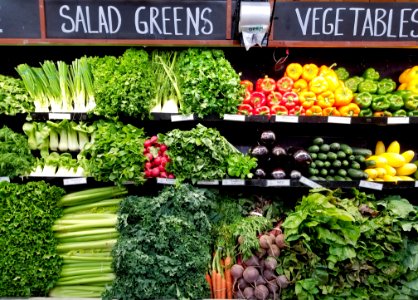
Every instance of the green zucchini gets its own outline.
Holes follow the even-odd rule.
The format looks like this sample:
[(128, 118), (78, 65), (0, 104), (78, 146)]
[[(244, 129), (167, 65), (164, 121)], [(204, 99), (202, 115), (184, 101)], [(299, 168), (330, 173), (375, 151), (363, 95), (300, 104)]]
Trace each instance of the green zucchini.
[(339, 169), (337, 173), (339, 176), (346, 177), (347, 175), (347, 171), (344, 169)]
[(352, 147), (353, 153), (354, 155), (358, 155), (362, 156), (366, 158), (372, 155), (373, 154), (371, 150), (366, 148)]
[(318, 145), (313, 145), (311, 146), (307, 149), (309, 153), (317, 153), (321, 150), (320, 149)]
[(348, 176), (353, 179), (365, 179), (367, 178), (367, 174), (364, 171), (352, 168), (349, 168), (347, 171)]
[(330, 151), (330, 146), (327, 144), (322, 144), (320, 147), (320, 151), (326, 153), (329, 151)]
[(317, 137), (313, 140), (313, 144), (316, 145), (320, 145), (324, 144), (324, 139), (321, 137)]
[(328, 152), (327, 155), (328, 160), (333, 161), (337, 160), (338, 156), (336, 153), (332, 152)]
[(353, 150), (352, 147), (348, 146), (350, 145), (344, 144), (340, 144), (340, 148), (344, 153), (348, 155), (352, 155), (353, 154)]

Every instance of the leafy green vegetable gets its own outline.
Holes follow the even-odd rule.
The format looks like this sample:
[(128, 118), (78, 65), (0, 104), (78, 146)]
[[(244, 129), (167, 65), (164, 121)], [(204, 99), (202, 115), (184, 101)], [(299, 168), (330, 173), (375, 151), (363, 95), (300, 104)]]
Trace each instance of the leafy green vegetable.
[(97, 181), (112, 181), (119, 184), (129, 181), (139, 184), (144, 182), (144, 164), (146, 159), (143, 153), (145, 136), (143, 130), (129, 124), (125, 125), (121, 122), (117, 122), (100, 120), (93, 125), (97, 128), (92, 137), (93, 142), (85, 144), (84, 148), (79, 155), (80, 163), (87, 175), (94, 177)]
[(196, 114), (200, 117), (208, 116), (212, 114), (222, 116), (228, 113), (236, 113), (237, 107), (242, 100), (244, 93), (244, 89), (240, 84), (240, 77), (225, 57), (223, 51), (218, 49), (209, 49), (191, 48), (181, 52), (179, 56), (176, 71), (183, 100), (180, 112), (184, 114)]
[(35, 159), (31, 152), (29, 148), (28, 142), (24, 135), (15, 132), (6, 126), (4, 126), (0, 131), (0, 172), (1, 176), (7, 176), (11, 178), (15, 177), (19, 175), (27, 175), (34, 167), (35, 163)]
[(182, 182), (186, 179), (190, 179), (193, 182), (200, 180), (223, 179), (228, 172), (233, 176), (244, 178), (251, 177), (250, 170), (254, 165), (254, 160), (250, 158), (248, 159), (224, 138), (217, 129), (209, 128), (199, 124), (190, 131), (184, 131), (179, 129), (175, 129), (165, 134), (159, 134), (159, 140), (168, 147), (168, 155), (172, 161), (167, 164), (167, 171), (174, 173), (178, 182)]
[(11, 297), (46, 296), (58, 278), (62, 263), (56, 252), (56, 241), (52, 229), (54, 222), (61, 214), (61, 209), (57, 207), (57, 202), (64, 193), (63, 189), (49, 185), (41, 181), (18, 185), (5, 182), (0, 182), (0, 292), (0, 296)]
[(0, 75), (0, 113), (8, 115), (15, 115), (18, 113), (23, 113), (30, 112), (34, 110), (34, 105), (30, 98), (28, 93), (25, 88), (21, 79), (17, 79), (9, 76)]
[(113, 265), (116, 275), (116, 279), (104, 299), (197, 299), (208, 298), (210, 293), (204, 275), (211, 260), (211, 224), (208, 216), (214, 204), (215, 196), (212, 192), (185, 184), (178, 187), (166, 187), (155, 197), (141, 197), (131, 196), (122, 201), (119, 213), (119, 225), (120, 237), (113, 251), (114, 261)]

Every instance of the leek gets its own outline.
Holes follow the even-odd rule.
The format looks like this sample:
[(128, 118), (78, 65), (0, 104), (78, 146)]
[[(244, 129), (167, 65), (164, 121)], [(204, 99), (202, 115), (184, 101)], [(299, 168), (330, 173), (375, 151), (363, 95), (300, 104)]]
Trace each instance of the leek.
[(61, 92), (59, 79), (58, 70), (54, 62), (50, 61), (45, 61), (41, 66), (43, 72), (45, 76), (40, 77), (44, 84), (45, 88), (45, 93), (48, 99), (49, 103), (51, 107), (51, 111), (56, 112), (61, 112), (62, 110)]
[(80, 59), (77, 59), (72, 62), (71, 69), (71, 74), (73, 79), (74, 91), (73, 95), (74, 107), (74, 112), (85, 112), (87, 111), (86, 106), (86, 96), (85, 85), (83, 76), (82, 72), (84, 72), (81, 61)]
[(71, 112), (73, 111), (72, 100), (72, 91), (74, 90), (74, 86), (73, 81), (70, 75), (69, 67), (66, 63), (62, 61), (58, 61), (57, 63), (58, 67), (59, 79), (61, 93), (62, 109), (63, 112)]

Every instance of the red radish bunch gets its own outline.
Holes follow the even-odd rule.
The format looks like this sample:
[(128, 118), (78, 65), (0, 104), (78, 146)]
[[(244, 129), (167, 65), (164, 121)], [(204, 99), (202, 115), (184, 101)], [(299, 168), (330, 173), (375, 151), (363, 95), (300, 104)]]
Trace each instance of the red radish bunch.
[(144, 154), (148, 160), (145, 164), (145, 177), (148, 178), (171, 178), (169, 179), (175, 178), (173, 174), (167, 172), (165, 167), (170, 160), (167, 154), (167, 145), (158, 143), (158, 136), (153, 136), (149, 139), (145, 140), (144, 145)]

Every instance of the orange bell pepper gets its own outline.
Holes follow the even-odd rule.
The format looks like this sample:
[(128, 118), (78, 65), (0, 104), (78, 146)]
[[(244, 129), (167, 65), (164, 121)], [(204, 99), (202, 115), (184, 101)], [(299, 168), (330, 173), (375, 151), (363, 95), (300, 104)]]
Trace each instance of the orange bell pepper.
[(301, 64), (297, 63), (291, 63), (286, 67), (285, 76), (292, 78), (295, 82), (296, 81), (301, 77), (303, 72), (303, 68)]
[(360, 107), (355, 103), (350, 103), (348, 104), (339, 108), (339, 113), (340, 111), (341, 116), (358, 116), (358, 115), (360, 112)]
[(408, 68), (404, 70), (399, 77), (399, 79), (398, 79), (401, 84), (406, 83), (408, 82), (407, 78), (409, 73), (410, 72), (412, 68)]
[(315, 103), (317, 101), (316, 94), (310, 91), (301, 91), (303, 92), (299, 93), (299, 100), (302, 106), (306, 109), (312, 107)]
[(307, 109), (306, 112), (306, 116), (321, 116), (323, 115), (322, 110), (322, 108), (321, 107), (317, 105), (313, 105), (313, 106)]
[(322, 110), (323, 117), (324, 116), (341, 116), (341, 114), (336, 107), (327, 107)]
[(318, 75), (319, 71), (319, 69), (317, 65), (313, 64), (305, 64), (303, 67), (302, 78), (306, 80), (306, 81), (310, 81), (311, 80)]
[(325, 78), (321, 76), (316, 76), (310, 81), (309, 82), (309, 90), (315, 93), (316, 94), (320, 94), (328, 90), (328, 84)]
[(335, 101), (335, 97), (333, 92), (331, 91), (326, 91), (317, 96), (318, 102), (317, 104), (322, 108), (332, 107), (334, 105)]
[(293, 91), (297, 93), (299, 93), (305, 90), (307, 90), (308, 86), (308, 85), (307, 81), (303, 79), (300, 79), (296, 81), (293, 86)]
[(354, 95), (352, 91), (348, 88), (345, 86), (340, 86), (340, 87), (336, 89), (334, 93), (335, 97), (335, 101), (334, 105), (338, 107), (347, 105), (353, 101)]

